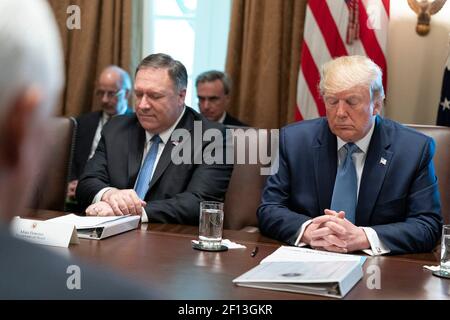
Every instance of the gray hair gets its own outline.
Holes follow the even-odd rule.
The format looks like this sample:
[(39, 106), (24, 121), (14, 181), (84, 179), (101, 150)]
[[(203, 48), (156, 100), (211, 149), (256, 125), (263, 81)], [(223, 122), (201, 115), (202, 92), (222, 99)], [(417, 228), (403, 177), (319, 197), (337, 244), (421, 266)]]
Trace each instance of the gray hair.
[(102, 70), (102, 73), (106, 71), (112, 71), (116, 73), (120, 76), (121, 82), (121, 88), (126, 90), (131, 91), (132, 86), (131, 81), (130, 74), (129, 76), (128, 72), (116, 65), (110, 65), (108, 66)]
[(187, 88), (187, 72), (185, 66), (179, 61), (174, 59), (170, 56), (166, 54), (160, 53), (156, 54), (152, 54), (144, 58), (139, 64), (136, 69), (135, 76), (138, 71), (144, 68), (167, 69), (169, 76), (172, 80), (178, 92)]
[(30, 1), (22, 0), (0, 0), (0, 44), (0, 123), (8, 120), (4, 118), (7, 111), (7, 106), (11, 105), (11, 101), (25, 89), (35, 85), (46, 96), (39, 110), (42, 116), (48, 114), (53, 106), (64, 83), (62, 52), (60, 38), (55, 20), (47, 1), (39, 0)]
[(227, 95), (231, 92), (231, 81), (227, 74), (223, 72), (215, 70), (210, 70), (212, 71), (207, 71), (200, 74), (196, 79), (196, 83), (195, 84), (197, 88), (199, 83), (210, 82), (214, 81), (219, 80), (222, 82), (224, 90), (224, 94)]
[(336, 58), (322, 65), (321, 70), (321, 79), (319, 85), (319, 89), (322, 96), (327, 93), (331, 93), (332, 94), (346, 90), (359, 85), (366, 86), (370, 92), (372, 102), (374, 98), (383, 100), (385, 96), (382, 81), (382, 72), (381, 68), (366, 56), (355, 55), (353, 56), (344, 56)]

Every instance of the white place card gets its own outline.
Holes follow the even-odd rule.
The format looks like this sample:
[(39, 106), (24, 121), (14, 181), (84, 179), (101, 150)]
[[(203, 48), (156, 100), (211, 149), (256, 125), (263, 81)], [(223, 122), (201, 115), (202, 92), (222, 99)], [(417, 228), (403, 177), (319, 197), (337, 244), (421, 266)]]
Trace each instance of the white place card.
[(77, 235), (77, 231), (74, 224), (53, 223), (48, 221), (44, 221), (25, 219), (16, 216), (11, 223), (11, 233), (16, 237), (33, 243), (61, 247), (67, 247), (71, 244), (78, 244), (79, 240)]

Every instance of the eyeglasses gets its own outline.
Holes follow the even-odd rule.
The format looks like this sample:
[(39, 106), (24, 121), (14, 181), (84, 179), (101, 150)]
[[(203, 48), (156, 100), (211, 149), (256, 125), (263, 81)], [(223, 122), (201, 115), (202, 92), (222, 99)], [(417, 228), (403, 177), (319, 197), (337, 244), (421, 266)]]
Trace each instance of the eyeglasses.
[(107, 98), (110, 99), (119, 95), (123, 90), (124, 89), (120, 89), (115, 91), (110, 91), (98, 89), (95, 91), (95, 95), (99, 98), (103, 98), (106, 93)]

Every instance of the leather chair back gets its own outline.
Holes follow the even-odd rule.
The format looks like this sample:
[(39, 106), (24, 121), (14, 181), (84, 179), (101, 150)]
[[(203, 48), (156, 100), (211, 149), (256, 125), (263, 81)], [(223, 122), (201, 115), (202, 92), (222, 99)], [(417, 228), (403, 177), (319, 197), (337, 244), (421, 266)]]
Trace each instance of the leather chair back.
[(47, 142), (44, 147), (44, 153), (45, 161), (38, 175), (33, 198), (30, 207), (34, 209), (55, 210), (60, 211), (64, 210), (65, 199), (68, 181), (69, 169), (72, 155), (73, 143), (76, 127), (76, 122), (74, 118), (56, 117), (49, 120), (49, 137)]
[[(233, 145), (235, 162), (227, 193), (225, 197), (224, 212), (224, 228), (235, 230), (257, 231), (258, 224), (256, 212), (261, 200), (261, 194), (264, 187), (267, 175), (261, 174), (261, 169), (268, 170), (270, 166), (267, 160), (255, 155), (262, 154), (271, 156), (271, 139), (270, 130), (265, 129), (247, 128), (237, 128), (233, 130)], [(279, 137), (275, 137), (277, 141)]]
[(436, 144), (436, 149), (434, 157), (434, 162), (436, 174), (438, 181), (440, 194), (442, 215), (446, 224), (450, 224), (450, 128), (448, 127), (427, 125), (406, 125), (433, 138)]

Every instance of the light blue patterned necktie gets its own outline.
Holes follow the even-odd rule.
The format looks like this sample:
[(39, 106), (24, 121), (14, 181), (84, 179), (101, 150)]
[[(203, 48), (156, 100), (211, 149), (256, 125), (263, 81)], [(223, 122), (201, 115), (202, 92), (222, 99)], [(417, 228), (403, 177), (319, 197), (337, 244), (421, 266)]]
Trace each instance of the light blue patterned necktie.
[(347, 143), (344, 147), (346, 150), (346, 154), (345, 158), (341, 163), (337, 171), (331, 204), (331, 210), (340, 211), (345, 211), (345, 218), (354, 224), (355, 222), (355, 215), (357, 200), (357, 175), (355, 166), (351, 155), (359, 149), (358, 146), (353, 143)]
[(155, 164), (158, 151), (159, 143), (162, 141), (159, 135), (154, 135), (150, 141), (152, 142), (151, 148), (147, 154), (143, 164), (139, 172), (139, 173), (136, 185), (135, 190), (140, 199), (144, 199), (146, 194), (148, 190), (152, 175), (153, 168)]

